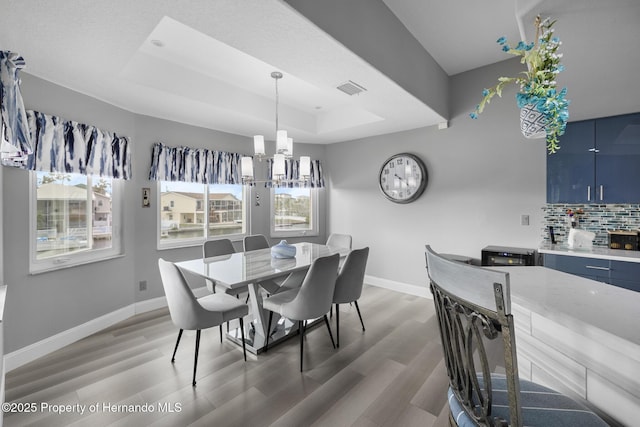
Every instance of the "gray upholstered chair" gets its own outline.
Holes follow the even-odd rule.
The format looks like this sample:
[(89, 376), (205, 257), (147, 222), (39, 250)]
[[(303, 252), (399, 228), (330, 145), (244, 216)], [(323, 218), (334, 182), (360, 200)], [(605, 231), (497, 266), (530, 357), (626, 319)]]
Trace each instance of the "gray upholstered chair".
[(300, 371), (303, 371), (303, 345), (305, 329), (305, 321), (317, 319), (323, 317), (330, 336), (333, 347), (335, 346), (327, 315), (332, 303), (332, 299), (338, 272), (339, 258), (338, 254), (319, 258), (314, 261), (308, 271), (300, 287), (284, 291), (263, 300), (263, 307), (270, 311), (268, 324), (265, 351), (268, 350), (269, 339), (273, 314), (275, 312), (288, 319), (298, 321), (300, 337)]
[[(427, 246), (426, 251), (428, 273), (439, 325), (449, 383), (448, 397), (450, 412), (450, 424), (461, 426), (496, 426), (500, 425), (519, 426), (606, 426), (607, 424), (580, 402), (539, 384), (519, 379), (513, 316), (511, 312), (509, 273), (465, 264), (444, 258)], [(503, 358), (505, 374), (492, 374), (487, 354), (490, 341), (502, 337)]]
[[(248, 306), (229, 295), (220, 293), (212, 294), (196, 299), (188, 285), (181, 271), (171, 262), (166, 261), (160, 258), (158, 262), (161, 277), (166, 296), (171, 318), (174, 324), (180, 329), (172, 357), (171, 362), (175, 363), (175, 357), (182, 334), (184, 330), (196, 330), (196, 342), (192, 385), (196, 386), (196, 374), (201, 330), (217, 326), (234, 319), (239, 319), (243, 348), (244, 359), (246, 362), (246, 350), (245, 346), (243, 317), (248, 314)], [(222, 341), (222, 328), (219, 335)]]
[[(203, 258), (206, 258), (232, 254), (236, 252), (230, 239), (224, 239), (208, 240), (204, 242), (202, 247), (203, 251)], [(241, 288), (230, 290), (232, 289), (225, 289), (225, 293), (237, 296), (241, 293), (247, 291), (247, 286)], [(206, 286), (210, 292), (215, 293), (216, 291), (215, 285), (210, 279), (205, 279)]]
[(352, 247), (352, 236), (347, 234), (331, 233), (327, 240), (326, 245), (332, 247), (346, 248), (351, 249)]
[(340, 342), (339, 335), (339, 304), (350, 303), (354, 303), (362, 326), (363, 333), (365, 328), (357, 301), (361, 296), (363, 285), (366, 266), (369, 252), (369, 247), (364, 248), (353, 250), (347, 256), (340, 271), (337, 279), (333, 297), (333, 301), (336, 311), (336, 344), (338, 348)]
[[(244, 252), (270, 248), (269, 244), (265, 236), (260, 234), (245, 236), (243, 241)], [(260, 281), (259, 285), (265, 289), (268, 294), (272, 295), (284, 290), (293, 288), (299, 286), (301, 279), (298, 283), (294, 283), (294, 280), (287, 280), (287, 287), (281, 289), (282, 281), (271, 279)]]

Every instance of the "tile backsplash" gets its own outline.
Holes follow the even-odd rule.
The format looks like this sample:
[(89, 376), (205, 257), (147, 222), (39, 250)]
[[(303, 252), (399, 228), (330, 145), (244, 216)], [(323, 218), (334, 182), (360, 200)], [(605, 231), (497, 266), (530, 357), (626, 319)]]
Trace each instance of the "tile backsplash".
[(633, 230), (640, 229), (640, 204), (604, 204), (600, 205), (590, 204), (548, 204), (542, 208), (544, 215), (544, 227), (542, 231), (543, 241), (549, 241), (548, 226), (552, 226), (558, 243), (566, 243), (570, 225), (569, 216), (565, 213), (569, 209), (576, 211), (581, 209), (585, 213), (578, 215), (578, 228), (596, 233), (593, 246), (608, 246), (608, 231), (617, 230)]

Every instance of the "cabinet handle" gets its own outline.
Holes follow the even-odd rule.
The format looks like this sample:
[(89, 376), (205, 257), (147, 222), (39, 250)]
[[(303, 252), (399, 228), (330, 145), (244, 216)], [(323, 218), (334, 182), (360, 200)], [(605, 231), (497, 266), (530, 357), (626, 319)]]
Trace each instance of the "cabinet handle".
[(589, 269), (601, 270), (606, 271), (610, 271), (610, 268), (606, 267), (595, 266), (587, 265), (586, 264), (586, 268)]
[(604, 196), (604, 194), (603, 185), (600, 185), (600, 201), (602, 201)]
[(591, 201), (591, 187), (592, 186), (588, 185), (587, 190), (587, 200), (590, 201)]

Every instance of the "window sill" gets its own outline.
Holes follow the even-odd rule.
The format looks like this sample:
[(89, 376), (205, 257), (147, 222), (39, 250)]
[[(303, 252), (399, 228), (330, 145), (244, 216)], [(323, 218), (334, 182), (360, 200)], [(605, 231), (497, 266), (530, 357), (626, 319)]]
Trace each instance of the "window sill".
[(102, 257), (98, 259), (84, 260), (73, 262), (74, 261), (59, 264), (49, 267), (36, 268), (34, 269), (31, 265), (29, 274), (32, 276), (56, 271), (95, 263), (112, 260), (125, 257), (124, 253)]

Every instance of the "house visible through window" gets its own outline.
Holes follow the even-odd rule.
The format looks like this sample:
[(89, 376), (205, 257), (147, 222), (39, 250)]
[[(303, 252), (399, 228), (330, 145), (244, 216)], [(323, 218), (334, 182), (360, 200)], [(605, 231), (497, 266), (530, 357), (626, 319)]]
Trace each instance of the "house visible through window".
[(209, 185), (192, 183), (159, 181), (160, 190), (159, 247), (171, 247), (189, 245), (215, 236), (240, 237), (246, 234), (246, 223), (248, 203), (245, 202), (245, 191), (242, 185), (221, 184)]
[(118, 185), (113, 184), (119, 180), (75, 174), (66, 174), (42, 172), (32, 172), (36, 196), (32, 199), (33, 233), (32, 242), (31, 271), (35, 272), (93, 261), (120, 254), (120, 237), (118, 233), (120, 229), (119, 196)]

